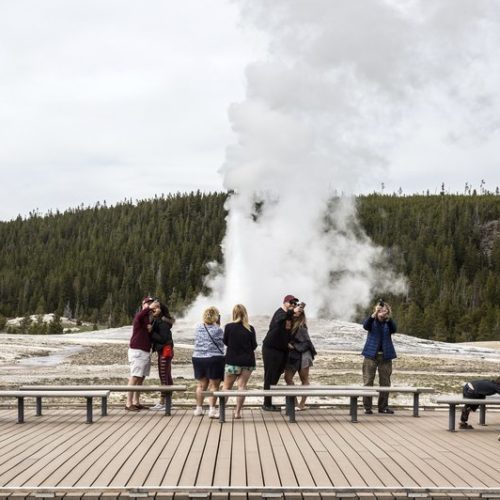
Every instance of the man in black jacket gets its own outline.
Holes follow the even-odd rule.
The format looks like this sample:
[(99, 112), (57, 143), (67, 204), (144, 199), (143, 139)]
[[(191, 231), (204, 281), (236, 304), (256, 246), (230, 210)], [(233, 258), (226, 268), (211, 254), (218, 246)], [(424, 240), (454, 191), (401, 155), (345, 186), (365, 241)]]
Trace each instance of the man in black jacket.
[[(262, 355), (264, 367), (264, 390), (269, 389), (271, 385), (276, 385), (283, 373), (286, 365), (289, 349), (288, 345), (290, 340), (292, 321), (294, 310), (298, 303), (298, 299), (292, 295), (285, 295), (282, 307), (277, 310), (272, 317), (268, 331), (263, 341), (262, 348)], [(281, 409), (272, 404), (272, 398), (266, 395), (262, 409), (266, 411), (279, 411)]]
[[(466, 383), (463, 388), (463, 394), (464, 398), (477, 399), (484, 399), (488, 396), (496, 394), (500, 394), (500, 376), (496, 380), (488, 380), (484, 379), (471, 381)], [(474, 405), (466, 404), (462, 410), (459, 427), (461, 429), (474, 429), (471, 425), (467, 423), (470, 411), (476, 411), (479, 405)]]

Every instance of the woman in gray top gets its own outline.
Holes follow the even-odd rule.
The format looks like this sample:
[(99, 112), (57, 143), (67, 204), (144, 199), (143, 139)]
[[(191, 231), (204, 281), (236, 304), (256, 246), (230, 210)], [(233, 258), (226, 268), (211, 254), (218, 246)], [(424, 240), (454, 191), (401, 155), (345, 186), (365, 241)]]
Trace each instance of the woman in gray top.
[[(224, 377), (224, 368), (225, 364), (224, 351), (223, 332), (220, 326), (220, 314), (217, 308), (212, 306), (207, 308), (203, 314), (203, 322), (196, 326), (194, 348), (192, 359), (194, 371), (194, 377), (198, 382), (196, 393), (196, 408), (194, 411), (194, 416), (202, 416), (204, 411), (202, 407), (204, 398), (202, 393), (207, 390), (212, 391), (218, 390), (221, 382)], [(218, 418), (219, 414), (215, 406), (216, 401), (216, 397), (209, 397), (209, 418)]]
[[(289, 350), (288, 361), (285, 369), (284, 378), (287, 385), (294, 385), (293, 376), (298, 372), (300, 380), (302, 385), (309, 385), (309, 369), (313, 364), (313, 360), (316, 354), (316, 351), (311, 341), (308, 331), (304, 309), (305, 303), (301, 302), (294, 313), (292, 327), (291, 339), (289, 345)], [(296, 408), (297, 412), (305, 409), (306, 397), (303, 396)]]

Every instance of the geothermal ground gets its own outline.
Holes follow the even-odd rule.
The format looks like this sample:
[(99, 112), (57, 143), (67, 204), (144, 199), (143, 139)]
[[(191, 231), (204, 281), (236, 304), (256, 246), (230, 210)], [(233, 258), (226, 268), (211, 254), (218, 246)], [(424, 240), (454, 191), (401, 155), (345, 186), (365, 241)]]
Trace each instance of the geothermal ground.
[[(128, 376), (127, 347), (132, 327), (48, 336), (0, 334), (0, 388), (14, 388), (22, 384), (107, 384), (125, 384)], [(393, 385), (434, 386), (438, 394), (459, 393), (464, 381), (479, 378), (492, 378), (500, 375), (500, 343), (450, 344), (428, 341), (397, 333), (394, 337), (398, 357), (393, 364)], [(330, 384), (361, 384), (361, 352), (366, 334), (359, 324), (330, 320), (309, 320), (309, 328), (311, 337), (319, 353), (311, 370), (311, 383)], [(172, 371), (175, 383), (186, 384), (189, 391), (193, 391), (196, 384), (192, 374), (191, 358), (194, 323), (186, 320), (179, 320), (174, 327), (175, 356)], [(263, 371), (259, 347), (257, 352), (258, 366), (250, 381), (250, 388), (261, 388)], [(270, 317), (256, 317), (253, 321), (260, 344), (267, 329)], [(159, 384), (154, 355), (151, 377), (147, 379), (147, 383)], [(393, 404), (410, 404), (410, 397), (403, 395), (391, 398)], [(113, 393), (111, 403), (121, 404), (125, 397), (123, 393)], [(422, 397), (422, 404), (432, 404), (437, 395), (426, 395)], [(194, 395), (188, 394), (180, 397), (191, 403)], [(153, 402), (153, 395), (148, 401)]]

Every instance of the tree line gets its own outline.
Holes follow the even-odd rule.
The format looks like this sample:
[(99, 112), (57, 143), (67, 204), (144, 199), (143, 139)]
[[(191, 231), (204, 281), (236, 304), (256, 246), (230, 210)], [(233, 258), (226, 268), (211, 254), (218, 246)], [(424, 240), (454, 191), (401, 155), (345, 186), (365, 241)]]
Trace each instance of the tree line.
[[(8, 317), (54, 312), (58, 315), (108, 326), (129, 325), (142, 294), (149, 293), (168, 303), (174, 311), (181, 312), (202, 290), (208, 262), (222, 260), (220, 244), (225, 232), (225, 204), (227, 193), (195, 193), (162, 196), (134, 203), (130, 200), (108, 207), (105, 203), (42, 215), (36, 213), (0, 224), (0, 330)], [(452, 195), (430, 196), (419, 195), (407, 196), (373, 194), (357, 198), (358, 218), (363, 229), (373, 241), (386, 249), (393, 268), (405, 276), (409, 286), (405, 296), (385, 296), (391, 302), (400, 330), (420, 337), (449, 341), (500, 340), (500, 198), (492, 194), (478, 196)]]

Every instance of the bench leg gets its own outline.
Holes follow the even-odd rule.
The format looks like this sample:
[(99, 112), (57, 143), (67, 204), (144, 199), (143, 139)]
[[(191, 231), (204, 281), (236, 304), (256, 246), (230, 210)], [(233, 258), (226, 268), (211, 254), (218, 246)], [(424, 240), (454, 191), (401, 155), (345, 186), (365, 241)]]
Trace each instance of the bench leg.
[(448, 430), (452, 432), (456, 431), (455, 430), (456, 407), (456, 404), (450, 404), (449, 407), (449, 426)]
[(413, 416), (415, 417), (419, 417), (419, 393), (414, 393), (413, 396)]
[(296, 422), (295, 413), (295, 396), (287, 396), (286, 399), (286, 414), (288, 415), (290, 424), (291, 423), (295, 423)]
[(86, 422), (87, 424), (91, 424), (93, 421), (93, 404), (92, 397), (87, 397), (86, 400), (87, 417)]
[(170, 392), (166, 392), (165, 395), (164, 401), (165, 403), (165, 416), (169, 416), (171, 415), (172, 399), (172, 393)]
[(42, 414), (42, 397), (36, 397), (36, 416), (41, 416)]
[(226, 401), (226, 397), (220, 396), (219, 399), (219, 421), (220, 423), (224, 423), (225, 421), (225, 413)]
[(18, 397), (18, 423), (24, 423), (24, 397)]
[(485, 426), (486, 426), (486, 405), (480, 405), (479, 422), (480, 425)]
[(103, 416), (107, 416), (107, 397), (105, 396), (101, 398), (101, 415)]
[(350, 410), (351, 422), (355, 423), (358, 422), (357, 417), (357, 403), (358, 397), (356, 396), (351, 396), (350, 399)]

